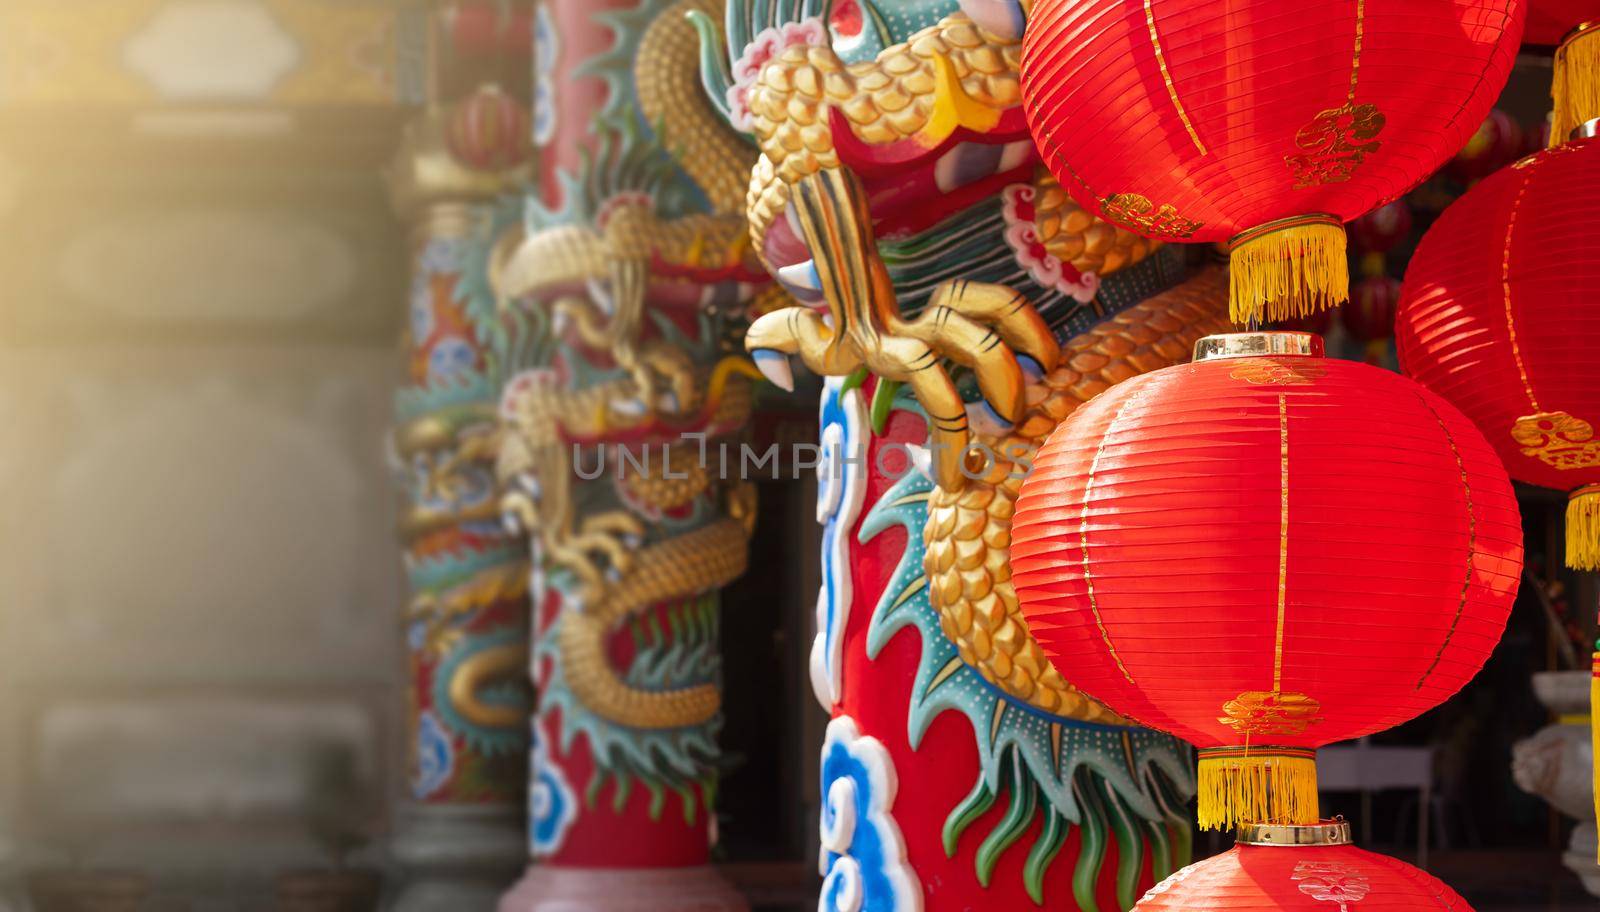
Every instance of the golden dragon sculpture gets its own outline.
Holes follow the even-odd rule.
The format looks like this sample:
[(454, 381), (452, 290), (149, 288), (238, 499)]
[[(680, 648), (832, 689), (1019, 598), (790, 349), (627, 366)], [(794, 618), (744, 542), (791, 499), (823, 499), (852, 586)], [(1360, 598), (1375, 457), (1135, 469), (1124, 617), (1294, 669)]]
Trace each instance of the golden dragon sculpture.
[[(492, 408), (473, 405), (422, 415), (398, 427), (393, 444), (404, 464), (419, 462), (426, 467), (417, 498), (402, 514), (398, 531), (408, 546), (426, 553), (434, 539), (465, 523), (494, 523), (499, 510), (492, 498), (472, 503), (475, 468), (494, 464), (498, 443)], [(479, 570), (472, 578), (444, 592), (423, 591), (416, 594), (407, 608), (407, 622), (422, 624), (425, 648), (437, 659), (452, 653), (465, 636), (458, 622), (502, 602), (518, 600), (526, 595), (527, 566), (523, 560)], [(446, 687), (453, 707), (467, 722), (490, 729), (521, 730), (526, 724), (524, 708), (486, 697), (492, 689), (523, 677), (528, 655), (526, 643), (514, 643), (477, 650), (453, 667)]]
[[(773, 261), (784, 222), (796, 224), (825, 306), (785, 308), (759, 318), (746, 337), (759, 363), (796, 355), (815, 372), (838, 377), (865, 368), (881, 379), (907, 383), (928, 416), (935, 488), (930, 498), (924, 566), (931, 600), (964, 661), (1010, 695), (1061, 717), (1129, 724), (1067, 683), (1047, 660), (1021, 617), (1007, 562), (1011, 521), (1022, 469), (1050, 431), (1078, 405), (1117, 381), (1187, 359), (1194, 340), (1227, 327), (1226, 275), (1215, 266), (1059, 345), (1026, 298), (1003, 286), (957, 281), (941, 284), (918, 316), (904, 317), (874, 235), (876, 196), (852, 170), (840, 145), (886, 146), (912, 139), (929, 148), (994, 129), (1020, 101), (1017, 78), (1021, 41), (994, 36), (957, 13), (864, 63), (846, 65), (825, 45), (786, 47), (762, 67), (747, 95), (751, 120), (760, 148), (747, 202), (754, 246), (780, 274), (794, 264)], [(1084, 212), (1038, 168), (1032, 175), (1033, 236), (1057, 260), (1102, 277), (1144, 259), (1160, 245)], [(946, 363), (970, 370), (995, 421), (973, 426)], [(983, 460), (970, 459), (974, 442), (985, 446)], [(1020, 354), (1038, 369), (1025, 372)]]
[[(999, 122), (999, 112), (1020, 106), (1020, 41), (998, 37), (976, 26), (964, 14), (955, 14), (885, 50), (873, 61), (846, 65), (829, 46), (789, 46), (763, 67), (747, 97), (753, 131), (761, 150), (749, 184), (747, 203), (748, 223), (756, 250), (764, 255), (767, 231), (783, 215), (793, 188), (808, 175), (844, 166), (834, 136), (834, 123), (848, 124), (853, 140), (880, 147), (912, 139), (933, 147), (962, 127), (983, 133)], [(1107, 275), (1143, 259), (1161, 245), (1082, 210), (1042, 168), (1035, 171), (1039, 237), (1053, 255), (1081, 271)], [(830, 109), (842, 113), (843, 121), (829, 119)]]
[(1220, 268), (1211, 268), (1175, 288), (1144, 301), (1066, 342), (1058, 365), (1028, 387), (1025, 415), (1008, 432), (975, 435), (995, 458), (983, 476), (956, 488), (938, 486), (930, 495), (924, 564), (931, 602), (939, 613), (942, 630), (956, 645), (963, 660), (1004, 691), (1052, 713), (1073, 718), (1129, 724), (1067, 683), (1050, 663), (1027, 629), (1013, 588), (1008, 553), (1012, 516), (1021, 484), (1021, 471), (1052, 430), (1078, 406), (1109, 386), (1144, 372), (1188, 360), (1196, 339), (1228, 328), (1226, 305), (1227, 276)]
[[(507, 485), (501, 509), (536, 541), (535, 557), (546, 570), (566, 570), (576, 581), (576, 596), (556, 632), (563, 677), (580, 704), (611, 723), (636, 729), (666, 729), (704, 724), (718, 713), (721, 698), (713, 683), (649, 690), (630, 684), (614, 666), (606, 645), (620, 625), (657, 605), (723, 587), (744, 572), (754, 515), (753, 487), (722, 482), (693, 467), (679, 435), (694, 431), (712, 438), (745, 424), (751, 412), (753, 367), (742, 357), (725, 357), (713, 366), (698, 365), (680, 348), (647, 332), (652, 289), (763, 275), (750, 247), (742, 213), (747, 177), (755, 155), (705, 103), (698, 77), (698, 37), (684, 15), (691, 10), (721, 15), (718, 0), (681, 0), (655, 19), (640, 39), (632, 80), (645, 122), (658, 125), (658, 139), (711, 202), (711, 212), (662, 218), (649, 192), (614, 192), (591, 223), (560, 225), (528, 234), (516, 229), (501, 237), (490, 258), (491, 281), (504, 307), (522, 301), (548, 307), (561, 343), (609, 360), (621, 375), (576, 390), (554, 368), (524, 372), (503, 393), (497, 476)], [(615, 440), (642, 442), (652, 450), (670, 445), (671, 456), (617, 479), (632, 504), (613, 509), (585, 509), (576, 493), (573, 445), (604, 445)], [(652, 531), (638, 513), (682, 508), (698, 499), (715, 502), (716, 517), (688, 532), (648, 542)]]

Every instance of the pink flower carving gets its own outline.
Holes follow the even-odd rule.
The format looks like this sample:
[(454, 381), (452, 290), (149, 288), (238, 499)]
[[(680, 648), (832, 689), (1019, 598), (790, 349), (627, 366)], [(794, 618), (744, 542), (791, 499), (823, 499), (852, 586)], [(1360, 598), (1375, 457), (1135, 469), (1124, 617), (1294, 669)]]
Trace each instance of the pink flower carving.
[(1094, 272), (1082, 272), (1051, 254), (1037, 235), (1035, 202), (1036, 190), (1030, 185), (1016, 184), (1006, 188), (1002, 195), (1004, 217), (1006, 224), (1004, 236), (1016, 259), (1041, 286), (1057, 291), (1085, 303), (1093, 300), (1101, 283)]
[(750, 87), (754, 85), (763, 67), (789, 47), (798, 46), (825, 46), (829, 40), (827, 30), (821, 19), (814, 17), (763, 29), (749, 42), (732, 66), (733, 85), (727, 90), (726, 98), (730, 112), (730, 120), (735, 128), (748, 133), (753, 127), (748, 95)]

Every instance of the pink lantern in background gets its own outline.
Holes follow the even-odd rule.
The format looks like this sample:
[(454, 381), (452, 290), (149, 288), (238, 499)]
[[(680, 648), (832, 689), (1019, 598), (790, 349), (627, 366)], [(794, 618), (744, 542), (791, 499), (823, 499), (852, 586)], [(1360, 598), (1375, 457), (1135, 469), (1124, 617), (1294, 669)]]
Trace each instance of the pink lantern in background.
[(449, 121), (447, 138), (450, 152), (462, 165), (480, 171), (500, 171), (519, 165), (529, 158), (532, 150), (530, 116), (525, 106), (497, 85), (485, 84), (456, 106)]
[(1506, 112), (1497, 108), (1491, 111), (1477, 131), (1446, 167), (1451, 175), (1470, 183), (1489, 175), (1517, 158), (1523, 146), (1523, 132), (1519, 124)]

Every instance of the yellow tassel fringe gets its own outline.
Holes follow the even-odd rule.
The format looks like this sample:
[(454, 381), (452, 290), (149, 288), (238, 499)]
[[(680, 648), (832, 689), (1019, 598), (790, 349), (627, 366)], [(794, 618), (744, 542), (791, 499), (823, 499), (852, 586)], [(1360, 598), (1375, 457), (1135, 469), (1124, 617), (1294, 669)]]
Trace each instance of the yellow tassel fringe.
[(1198, 824), (1202, 829), (1223, 830), (1254, 823), (1310, 825), (1320, 820), (1314, 752), (1307, 750), (1272, 748), (1229, 748), (1201, 751), (1198, 770)]
[(1570, 495), (1566, 513), (1566, 566), (1576, 570), (1600, 570), (1600, 485), (1589, 485), (1575, 491)]
[(1569, 37), (1557, 50), (1554, 59), (1554, 76), (1552, 86), (1553, 112), (1549, 145), (1552, 149), (1567, 141), (1572, 131), (1587, 121), (1600, 117), (1600, 26), (1590, 26)]
[(1275, 321), (1307, 316), (1343, 303), (1348, 297), (1349, 277), (1344, 226), (1330, 216), (1285, 220), (1280, 228), (1270, 224), (1241, 235), (1230, 244), (1230, 318), (1240, 324), (1266, 320)]
[[(1593, 665), (1591, 685), (1591, 728), (1593, 752), (1592, 756), (1600, 758), (1600, 714), (1594, 711), (1600, 707), (1600, 652), (1593, 655)], [(1600, 820), (1600, 763), (1595, 763), (1594, 768), (1594, 787), (1596, 820)], [(1597, 862), (1600, 862), (1600, 852), (1597, 852)]]

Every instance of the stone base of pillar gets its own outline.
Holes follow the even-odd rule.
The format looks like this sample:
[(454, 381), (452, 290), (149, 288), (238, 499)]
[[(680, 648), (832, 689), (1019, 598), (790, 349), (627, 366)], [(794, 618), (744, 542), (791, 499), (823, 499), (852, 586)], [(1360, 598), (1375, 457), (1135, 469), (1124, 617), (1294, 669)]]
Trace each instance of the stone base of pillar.
[(633, 869), (568, 868), (533, 865), (513, 890), (501, 899), (497, 912), (748, 912), (748, 902), (712, 867)]
[(29, 912), (33, 907), (27, 898), (23, 889), (17, 884), (16, 879), (0, 872), (0, 912)]
[(32, 908), (17, 876), (18, 860), (14, 843), (9, 839), (4, 820), (4, 816), (0, 814), (0, 912), (27, 912)]
[(398, 813), (390, 850), (399, 865), (403, 887), (393, 907), (394, 912), (468, 912), (472, 910), (490, 910), (526, 862), (527, 854), (523, 815), (519, 808), (496, 806), (444, 805), (406, 805)]
[(391, 908), (392, 912), (491, 912), (503, 892), (503, 887), (498, 887), (483, 879), (469, 879), (453, 880), (447, 877), (435, 878), (408, 883), (400, 892)]

